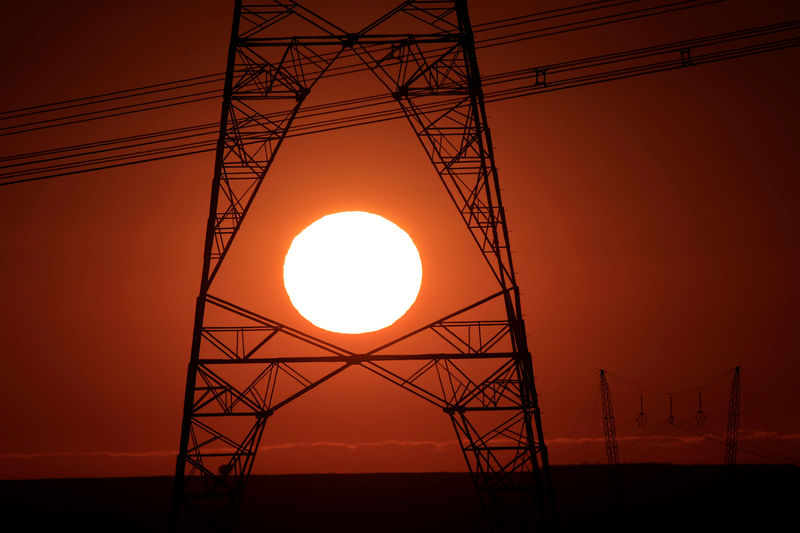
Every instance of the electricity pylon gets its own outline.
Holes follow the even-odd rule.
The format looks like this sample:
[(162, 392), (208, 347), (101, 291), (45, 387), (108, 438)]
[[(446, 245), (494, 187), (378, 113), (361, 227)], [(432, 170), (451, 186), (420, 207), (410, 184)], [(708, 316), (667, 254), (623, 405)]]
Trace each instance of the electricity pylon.
[[(499, 531), (550, 529), (555, 519), (546, 449), (515, 274), (466, 0), (406, 1), (357, 33), (349, 33), (291, 0), (236, 1), (225, 82), (200, 289), (196, 307), (175, 480), (172, 529), (230, 530), (267, 421), (281, 408), (352, 366), (359, 366), (435, 405), (448, 414), (492, 528)], [(211, 293), (213, 283), (274, 160), (308, 95), (341, 56), (355, 58), (378, 78), (411, 125), (498, 285), (495, 293), (372, 350), (357, 353), (297, 330)], [(287, 340), (308, 350), (284, 354)], [(279, 29), (289, 23), (293, 32), (290, 37)], [(406, 346), (431, 346), (421, 353)]]
[(614, 414), (609, 385), (604, 370), (600, 369), (600, 386), (603, 424), (603, 431), (606, 447), (608, 465), (616, 465), (619, 461), (619, 452), (616, 431)]
[(695, 419), (697, 426), (703, 426), (705, 422), (706, 418), (702, 405), (702, 391), (698, 391), (698, 408)]
[(729, 406), (726, 430), (725, 457), (725, 465), (732, 466), (736, 465), (738, 443), (741, 391), (740, 367), (738, 365), (735, 369), (731, 384), (729, 400)]
[(643, 393), (640, 392), (640, 411), (635, 419), (639, 428), (645, 428), (647, 421), (647, 417), (644, 411), (643, 406)]

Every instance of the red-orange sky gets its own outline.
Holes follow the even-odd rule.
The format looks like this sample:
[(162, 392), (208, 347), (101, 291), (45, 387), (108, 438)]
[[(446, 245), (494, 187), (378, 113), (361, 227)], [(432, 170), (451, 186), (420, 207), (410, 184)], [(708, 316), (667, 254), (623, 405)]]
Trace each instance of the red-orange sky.
[[(800, 427), (798, 406), (800, 286), (800, 171), (797, 128), (800, 123), (798, 49), (795, 49), (487, 105), (542, 407), (544, 427), (556, 462), (604, 461), (592, 373), (602, 368), (650, 390), (683, 391), (707, 382), (739, 365), (744, 366), (743, 428), (797, 443)], [(0, 364), (0, 478), (171, 474), (174, 466), (214, 155), (203, 155), (0, 188)], [(415, 239), (423, 260), (423, 283), (418, 302), (386, 335), (399, 334), (491, 292), (486, 271), (408, 125), (399, 121), (295, 139), (285, 143), (219, 281), (235, 302), (316, 334), (290, 307), (279, 274), (290, 238), (322, 214), (348, 209), (376, 212), (399, 224)], [(14, 108), (224, 71), (233, 1), (110, 2), (7, 4), (0, 19), (0, 109)], [(464, 470), (447, 416), (356, 367), (278, 413), (268, 424), (255, 473)], [(479, 63), (486, 74), (799, 18), (800, 3), (733, 0), (693, 10), (479, 52)], [(0, 155), (217, 120), (220, 102), (214, 101), (132, 119), (2, 138)], [(707, 455), (670, 441), (637, 456), (642, 444), (632, 437), (620, 441), (620, 460), (722, 461), (723, 450), (710, 447)], [(395, 3), (354, 1), (304, 3), (345, 28), (359, 28)], [(541, 10), (564, 2), (498, 2), (470, 1), (473, 23)], [(639, 392), (611, 378), (619, 427), (628, 427), (638, 411)], [(704, 390), (704, 411), (725, 423), (729, 374)], [(675, 417), (694, 419), (696, 395), (675, 396)], [(650, 395), (646, 401), (650, 419), (665, 419), (666, 396)], [(330, 94), (375, 93), (379, 88), (330, 84)], [(322, 83), (311, 97), (326, 101)]]

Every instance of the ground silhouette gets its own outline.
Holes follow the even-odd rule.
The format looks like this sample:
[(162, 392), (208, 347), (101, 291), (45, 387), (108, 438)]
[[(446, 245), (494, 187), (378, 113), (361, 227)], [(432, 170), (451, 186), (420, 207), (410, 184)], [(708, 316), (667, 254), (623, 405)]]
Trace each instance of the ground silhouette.
[[(797, 503), (800, 499), (800, 469), (796, 466), (764, 465), (744, 465), (737, 467), (732, 491), (726, 489), (724, 466), (620, 465), (616, 497), (611, 489), (610, 472), (606, 466), (581, 465), (552, 467), (561, 530), (567, 532), (592, 531), (701, 532), (721, 531), (778, 531), (797, 527)], [(252, 476), (235, 531), (305, 532), (309, 531), (386, 532), (477, 532), (489, 530), (468, 475), (459, 473), (343, 474)], [(170, 477), (62, 479), (0, 481), (0, 504), (6, 531), (74, 530), (79, 531), (167, 531), (172, 482)]]

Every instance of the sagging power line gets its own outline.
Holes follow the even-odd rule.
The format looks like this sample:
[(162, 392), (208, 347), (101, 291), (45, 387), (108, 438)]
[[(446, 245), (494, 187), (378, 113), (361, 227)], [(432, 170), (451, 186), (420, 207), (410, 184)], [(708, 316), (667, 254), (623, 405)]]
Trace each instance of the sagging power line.
[[(580, 59), (501, 73), (484, 77), (487, 102), (494, 102), (680, 68), (793, 47), (800, 44), (800, 20), (777, 24)], [(216, 122), (102, 141), (0, 157), (0, 185), (47, 179), (213, 151), (217, 126)], [(299, 112), (292, 137), (400, 119), (404, 116), (390, 95), (372, 95), (305, 107)], [(444, 111), (457, 101), (440, 101), (422, 106), (429, 112)], [(215, 75), (180, 81), (184, 84), (207, 83)], [(184, 105), (178, 100), (172, 103), (150, 102), (146, 108), (176, 105)], [(204, 97), (192, 92), (191, 100)], [(779, 40), (771, 37), (777, 34), (783, 34)], [(152, 86), (145, 90), (162, 90)]]

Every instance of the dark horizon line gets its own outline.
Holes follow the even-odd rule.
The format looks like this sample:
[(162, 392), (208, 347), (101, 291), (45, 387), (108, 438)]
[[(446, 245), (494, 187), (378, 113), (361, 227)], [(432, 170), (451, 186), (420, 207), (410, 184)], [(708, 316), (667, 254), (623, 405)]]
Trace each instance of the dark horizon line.
[[(249, 477), (283, 477), (348, 476), (421, 476), (454, 475), (471, 476), (470, 472), (462, 471), (387, 471), (383, 472), (334, 472), (262, 474), (254, 473)], [(639, 467), (655, 467), (708, 468), (718, 468), (723, 469), (731, 467), (722, 463), (653, 462), (621, 462), (615, 465), (601, 462), (597, 463), (575, 463), (549, 464), (552, 469), (573, 468), (603, 468), (620, 467), (624, 468)], [(50, 478), (24, 478), (0, 479), (0, 483), (15, 482), (46, 481), (114, 480), (135, 479), (173, 479), (175, 474), (164, 474), (162, 475), (121, 476), (54, 477)], [(739, 463), (732, 466), (736, 468), (791, 468), (800, 469), (800, 464), (788, 463)]]

